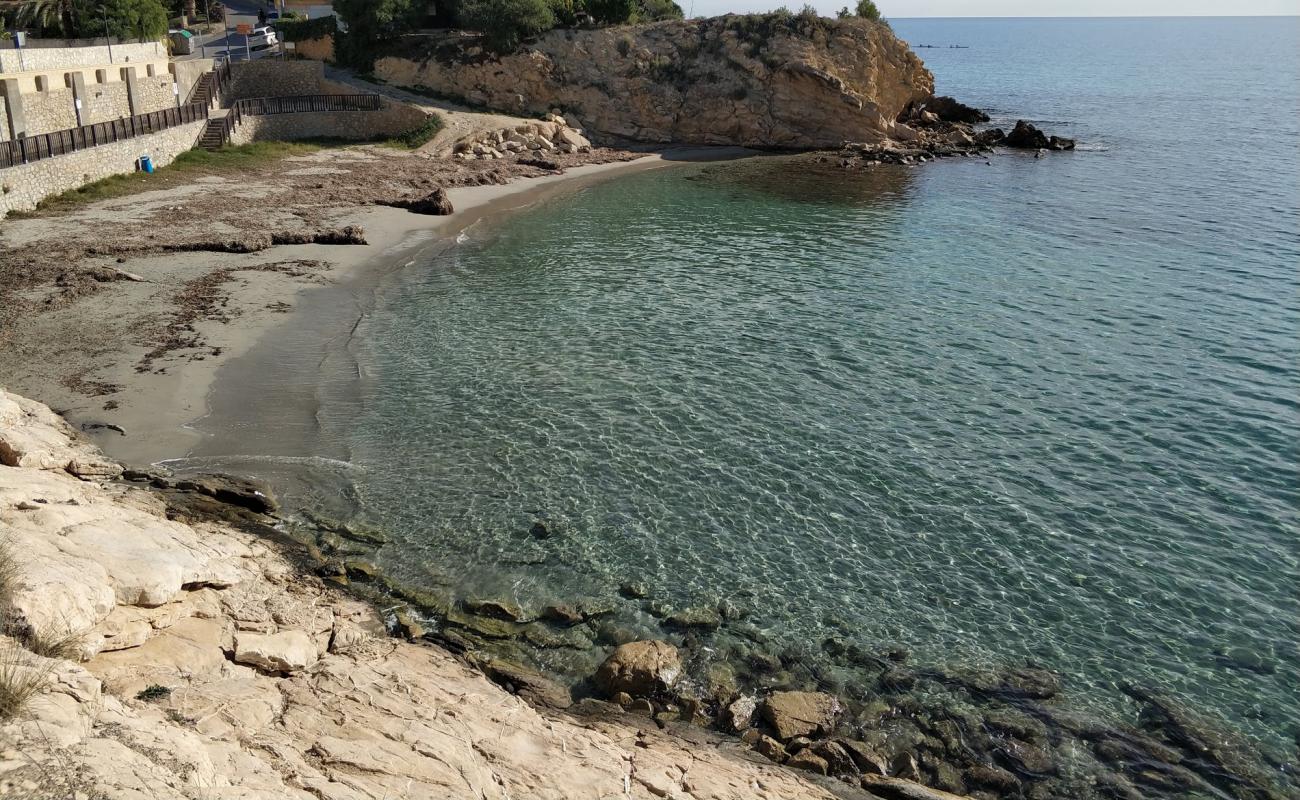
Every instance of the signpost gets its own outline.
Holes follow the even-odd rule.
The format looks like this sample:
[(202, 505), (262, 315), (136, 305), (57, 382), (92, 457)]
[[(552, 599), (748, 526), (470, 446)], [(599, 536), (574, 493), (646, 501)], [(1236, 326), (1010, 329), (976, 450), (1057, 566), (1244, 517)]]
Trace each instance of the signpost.
[(251, 47), (249, 39), (253, 29), (252, 25), (248, 23), (238, 23), (236, 29), (238, 33), (243, 35), (245, 39), (246, 51), (246, 60), (251, 62)]

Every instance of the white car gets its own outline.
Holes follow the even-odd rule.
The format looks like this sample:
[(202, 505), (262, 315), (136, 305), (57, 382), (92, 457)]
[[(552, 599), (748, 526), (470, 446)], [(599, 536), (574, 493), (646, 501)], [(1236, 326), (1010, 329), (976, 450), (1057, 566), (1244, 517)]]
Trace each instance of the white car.
[(268, 26), (257, 26), (247, 37), (247, 46), (250, 48), (257, 48), (270, 47), (276, 45), (279, 41), (275, 30)]

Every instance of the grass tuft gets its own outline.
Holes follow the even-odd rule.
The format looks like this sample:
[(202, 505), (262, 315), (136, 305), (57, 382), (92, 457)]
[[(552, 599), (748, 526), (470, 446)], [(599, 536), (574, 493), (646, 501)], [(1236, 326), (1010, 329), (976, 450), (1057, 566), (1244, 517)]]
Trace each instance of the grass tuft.
[(430, 114), (424, 123), (398, 136), (385, 140), (383, 144), (394, 147), (414, 150), (432, 141), (443, 127), (443, 120), (436, 114)]
[(152, 684), (137, 693), (136, 699), (149, 702), (165, 699), (170, 696), (172, 692), (172, 688), (163, 686), (156, 684)]

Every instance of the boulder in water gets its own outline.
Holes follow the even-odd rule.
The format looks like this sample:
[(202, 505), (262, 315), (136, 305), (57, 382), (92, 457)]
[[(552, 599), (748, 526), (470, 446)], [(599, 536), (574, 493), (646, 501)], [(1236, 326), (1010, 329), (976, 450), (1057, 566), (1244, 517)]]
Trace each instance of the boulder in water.
[(598, 669), (593, 679), (595, 684), (607, 697), (621, 691), (637, 696), (648, 696), (665, 692), (673, 687), (682, 673), (682, 663), (677, 647), (656, 639), (626, 643), (617, 647)]

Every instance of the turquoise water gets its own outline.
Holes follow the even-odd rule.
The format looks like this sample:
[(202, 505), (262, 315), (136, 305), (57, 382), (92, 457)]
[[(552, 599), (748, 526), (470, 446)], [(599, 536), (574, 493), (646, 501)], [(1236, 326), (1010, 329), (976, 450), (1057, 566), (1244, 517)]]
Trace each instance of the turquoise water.
[[(1300, 305), (1300, 22), (1288, 20), (899, 20), (894, 27), (909, 42), (968, 48), (920, 50), (944, 92), (988, 109), (1002, 124), (1021, 116), (1081, 142), (1080, 151), (1037, 159), (1021, 153), (848, 175), (790, 157), (664, 168), (563, 193), (492, 228), (470, 228), (462, 245), (406, 272), (384, 291), (356, 340), (362, 380), (352, 403), (319, 413), (325, 434), (354, 466), (358, 503), (396, 536), (379, 560), (408, 579), (440, 581), (467, 595), (511, 595), (527, 605), (588, 594), (613, 597), (622, 581), (644, 581), (655, 600), (680, 608), (731, 599), (773, 640), (816, 661), (826, 636), (909, 648), (919, 663), (1042, 664), (1062, 672), (1073, 695), (1119, 716), (1129, 713), (1114, 686), (1126, 682), (1163, 686), (1277, 751), (1290, 752), (1300, 708), (1300, 558), (1297, 469)], [(623, 623), (657, 635), (656, 620), (626, 602)], [(528, 534), (539, 519), (554, 533), (544, 540)]]

